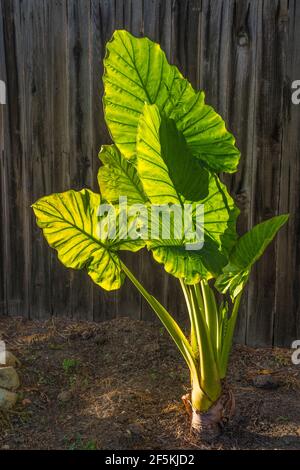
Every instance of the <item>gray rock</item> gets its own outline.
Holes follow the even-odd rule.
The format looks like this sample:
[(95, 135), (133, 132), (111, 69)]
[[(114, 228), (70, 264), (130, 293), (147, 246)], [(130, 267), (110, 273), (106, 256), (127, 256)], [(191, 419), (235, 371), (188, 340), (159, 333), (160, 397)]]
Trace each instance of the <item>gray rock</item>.
[(10, 390), (16, 390), (20, 385), (20, 381), (17, 373), (13, 367), (9, 366), (8, 367), (4, 367), (0, 368), (0, 387), (3, 388)]
[(11, 408), (16, 404), (17, 400), (17, 394), (4, 389), (0, 388), (0, 409), (2, 409), (7, 410)]
[(9, 351), (5, 351), (5, 356), (4, 361), (5, 361), (3, 365), (8, 366), (17, 367), (21, 365), (21, 363), (14, 354)]
[(12, 352), (8, 351), (6, 353), (6, 365), (8, 366), (19, 367), (21, 366), (21, 362)]
[(252, 382), (255, 387), (258, 388), (272, 390), (278, 389), (279, 385), (278, 381), (271, 375), (258, 375), (253, 378)]

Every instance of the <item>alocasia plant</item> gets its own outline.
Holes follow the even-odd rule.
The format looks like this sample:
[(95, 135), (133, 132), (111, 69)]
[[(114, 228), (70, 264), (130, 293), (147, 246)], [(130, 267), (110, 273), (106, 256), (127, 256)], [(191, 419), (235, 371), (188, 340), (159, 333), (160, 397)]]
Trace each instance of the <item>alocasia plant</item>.
[[(215, 436), (224, 421), (230, 417), (234, 408), (234, 399), (225, 379), (229, 355), (242, 292), (247, 281), (253, 264), (261, 256), (280, 228), (289, 219), (287, 215), (278, 216), (261, 223), (239, 238), (236, 231), (236, 222), (239, 212), (225, 185), (219, 179), (218, 172), (236, 172), (240, 155), (232, 135), (228, 132), (222, 119), (204, 100), (204, 92), (196, 92), (175, 66), (170, 65), (159, 45), (146, 38), (136, 38), (125, 31), (116, 31), (108, 44), (104, 65), (104, 110), (106, 122), (114, 144), (103, 146), (99, 155), (102, 164), (98, 176), (100, 190), (99, 194), (86, 189), (55, 194), (41, 198), (33, 206), (37, 221), (51, 247), (56, 249), (61, 262), (70, 268), (79, 269), (85, 268), (94, 282), (106, 290), (119, 289), (126, 275), (150, 305), (168, 331), (186, 362), (191, 374), (191, 391), (183, 399), (192, 421), (192, 428), (197, 432)], [(147, 248), (168, 273), (178, 278), (187, 306), (190, 323), (190, 333), (187, 337), (173, 317), (140, 283), (122, 260), (122, 250), (137, 251), (143, 247)], [(163, 236), (164, 219), (153, 217), (152, 207), (170, 208), (170, 220), (175, 221), (174, 208), (190, 209), (190, 228), (197, 228), (197, 206), (203, 207), (202, 241), (199, 245), (191, 243), (190, 236), (180, 225), (182, 213), (167, 236)], [(125, 199), (127, 204), (126, 223), (119, 215), (124, 212), (122, 205)], [(115, 214), (100, 212), (101, 205), (115, 210)], [(112, 234), (108, 228), (109, 222), (117, 220)]]

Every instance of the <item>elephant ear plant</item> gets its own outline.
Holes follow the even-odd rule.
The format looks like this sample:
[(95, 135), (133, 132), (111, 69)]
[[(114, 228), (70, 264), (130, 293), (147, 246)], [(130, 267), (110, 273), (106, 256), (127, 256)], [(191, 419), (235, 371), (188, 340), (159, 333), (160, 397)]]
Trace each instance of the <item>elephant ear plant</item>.
[[(232, 198), (218, 176), (220, 172), (234, 173), (237, 169), (240, 155), (233, 136), (227, 131), (223, 120), (205, 101), (203, 91), (195, 91), (175, 66), (169, 64), (159, 45), (146, 38), (136, 38), (125, 31), (116, 31), (108, 43), (104, 65), (104, 115), (114, 144), (102, 146), (99, 156), (102, 163), (98, 174), (99, 194), (86, 189), (53, 194), (40, 199), (32, 206), (38, 222), (50, 246), (57, 250), (58, 257), (65, 266), (75, 269), (85, 269), (94, 282), (106, 290), (120, 289), (126, 275), (148, 302), (171, 336), (190, 370), (191, 390), (183, 399), (191, 419), (192, 429), (203, 437), (215, 436), (234, 411), (234, 399), (225, 379), (234, 330), (242, 293), (253, 265), (261, 256), (278, 231), (288, 219), (288, 215), (274, 217), (257, 225), (239, 238), (236, 231), (236, 222), (239, 212)], [(137, 251), (145, 247), (157, 262), (162, 264), (167, 272), (176, 278), (185, 298), (190, 325), (189, 336), (185, 334), (173, 317), (139, 281), (122, 260), (122, 250)]]

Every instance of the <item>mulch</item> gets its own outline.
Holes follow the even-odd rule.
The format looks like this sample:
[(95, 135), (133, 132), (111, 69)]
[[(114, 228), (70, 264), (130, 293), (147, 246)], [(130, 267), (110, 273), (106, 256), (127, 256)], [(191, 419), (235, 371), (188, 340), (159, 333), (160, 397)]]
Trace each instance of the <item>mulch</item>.
[[(35, 321), (2, 317), (0, 321), (0, 334), (10, 349), (21, 361), (22, 365), (18, 370), (22, 385), (19, 391), (18, 403), (14, 409), (6, 413), (0, 412), (0, 449), (111, 449), (115, 450), (134, 449), (300, 449), (300, 366), (292, 365), (291, 350), (262, 348), (257, 349), (236, 345), (233, 351), (228, 379), (236, 399), (236, 414), (217, 441), (209, 445), (199, 441), (190, 434), (188, 418), (180, 397), (188, 391), (189, 381), (188, 370), (168, 335), (162, 328), (149, 322), (137, 321), (124, 317), (100, 324), (58, 319)], [(265, 375), (271, 376), (275, 385), (269, 389), (259, 388), (257, 377)]]

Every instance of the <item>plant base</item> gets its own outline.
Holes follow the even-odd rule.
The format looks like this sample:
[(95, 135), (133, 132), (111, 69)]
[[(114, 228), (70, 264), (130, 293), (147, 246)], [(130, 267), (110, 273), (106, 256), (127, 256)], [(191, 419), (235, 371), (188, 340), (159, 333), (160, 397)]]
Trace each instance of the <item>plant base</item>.
[(191, 418), (191, 429), (192, 433), (202, 440), (210, 442), (217, 438), (221, 433), (224, 427), (234, 414), (235, 408), (235, 400), (231, 390), (227, 385), (223, 385), (223, 392), (219, 399), (210, 407), (208, 411), (203, 412), (193, 409), (192, 408), (189, 394), (183, 396), (182, 399)]

